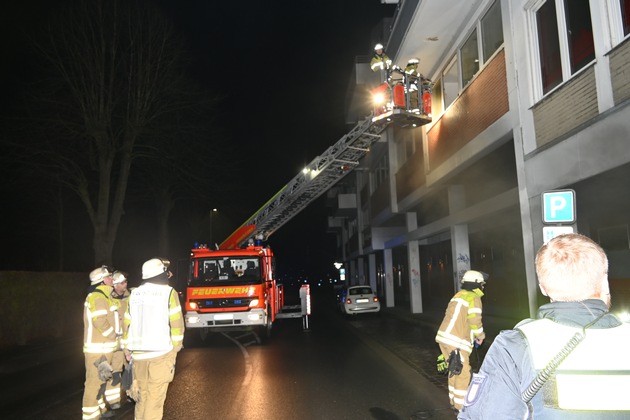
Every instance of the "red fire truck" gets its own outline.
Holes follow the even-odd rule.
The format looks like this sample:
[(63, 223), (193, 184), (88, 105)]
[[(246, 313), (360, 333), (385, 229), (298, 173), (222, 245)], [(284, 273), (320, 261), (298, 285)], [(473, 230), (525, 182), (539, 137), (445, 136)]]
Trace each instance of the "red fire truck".
[(251, 330), (255, 332), (260, 343), (266, 341), (270, 336), (273, 323), (279, 318), (309, 317), (311, 308), (302, 304), (289, 306), (284, 305), (284, 288), (276, 282), (274, 254), (270, 248), (262, 245), (260, 241), (251, 239), (247, 245), (241, 248), (233, 248), (229, 238), (217, 249), (213, 250), (204, 244), (191, 249), (188, 282), (186, 290), (185, 311), (186, 329), (199, 329), (201, 339), (205, 339), (208, 333), (238, 330)]

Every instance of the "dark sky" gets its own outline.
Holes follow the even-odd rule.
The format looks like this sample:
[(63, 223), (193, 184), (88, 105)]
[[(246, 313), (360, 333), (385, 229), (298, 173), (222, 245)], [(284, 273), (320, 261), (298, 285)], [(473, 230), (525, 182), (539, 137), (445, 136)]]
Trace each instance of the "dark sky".
[[(251, 179), (252, 186), (246, 197), (242, 197), (241, 214), (223, 215), (213, 222), (239, 225), (294, 177), (304, 166), (338, 140), (347, 130), (344, 124), (344, 99), (355, 56), (371, 54), (371, 32), (383, 17), (392, 15), (395, 5), (382, 5), (380, 0), (225, 0), (155, 0), (185, 39), (193, 65), (193, 77), (211, 91), (224, 98), (220, 114), (221, 132), (236, 144), (245, 164), (238, 172)], [(0, 25), (3, 59), (0, 68), (6, 99), (12, 97), (29, 78), (27, 42), (23, 34), (29, 27), (46, 23), (46, 15), (70, 1), (64, 0), (24, 0), (3, 11)], [(320, 200), (278, 231), (270, 241), (280, 260), (291, 261), (294, 266), (326, 264), (334, 257), (334, 236), (325, 233), (326, 213)], [(2, 102), (2, 112), (11, 108), (11, 100)], [(214, 226), (219, 235), (225, 227)]]

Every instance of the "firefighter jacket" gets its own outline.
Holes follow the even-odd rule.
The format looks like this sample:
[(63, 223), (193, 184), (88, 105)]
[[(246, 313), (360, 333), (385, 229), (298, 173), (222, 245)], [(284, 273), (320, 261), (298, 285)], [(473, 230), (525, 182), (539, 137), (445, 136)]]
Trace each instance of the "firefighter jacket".
[(392, 63), (392, 61), (384, 52), (380, 55), (375, 53), (371, 60), (370, 65), (371, 69), (375, 72), (381, 70), (386, 70), (390, 68)]
[(126, 289), (123, 295), (119, 295), (112, 290), (111, 297), (111, 302), (112, 304), (111, 308), (116, 314), (116, 318), (115, 329), (117, 336), (123, 338), (125, 325), (124, 320), (126, 311), (128, 304), (128, 300), (130, 296), (130, 291)]
[[(553, 302), (539, 308), (539, 321), (526, 320), (518, 324), (515, 329), (501, 332), (489, 349), (479, 372), (471, 381), (459, 419), (501, 419), (505, 418), (545, 420), (568, 419), (630, 419), (630, 404), (627, 397), (627, 391), (630, 387), (630, 361), (625, 350), (630, 344), (630, 324), (623, 323), (611, 313), (602, 300), (591, 299), (580, 302)], [(576, 332), (583, 333), (586, 338), (573, 349), (550, 377), (534, 395), (528, 407), (521, 395), (529, 388), (539, 371), (547, 366), (566, 345)], [(603, 315), (594, 325), (584, 331), (583, 327)]]
[(117, 341), (116, 328), (118, 321), (116, 312), (112, 310), (111, 294), (113, 287), (101, 284), (88, 294), (84, 303), (84, 345), (83, 349), (84, 353), (110, 353), (114, 351), (118, 345)]
[(131, 292), (125, 317), (126, 331), (126, 348), (131, 351), (133, 359), (146, 359), (158, 357), (165, 354), (174, 349), (178, 351), (182, 346), (185, 326), (181, 306), (177, 292), (171, 287), (165, 284), (157, 284), (146, 282)]
[(455, 294), (448, 304), (445, 315), (435, 338), (436, 342), (470, 353), (472, 350), (472, 346), (474, 338), (484, 339), (485, 335), (482, 323), (482, 307), (481, 298), (484, 294), (481, 289), (477, 288), (471, 291), (467, 290), (462, 290)]

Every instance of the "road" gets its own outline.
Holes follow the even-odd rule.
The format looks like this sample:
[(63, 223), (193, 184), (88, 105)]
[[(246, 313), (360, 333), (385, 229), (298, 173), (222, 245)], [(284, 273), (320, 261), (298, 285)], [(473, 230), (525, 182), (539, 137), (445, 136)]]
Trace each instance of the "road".
[[(272, 339), (265, 345), (258, 344), (255, 334), (233, 332), (213, 335), (202, 343), (191, 330), (187, 331), (186, 346), (178, 356), (175, 380), (170, 385), (164, 411), (164, 419), (331, 419), (451, 419), (456, 418), (448, 407), (445, 377), (436, 377), (434, 365), (437, 354), (432, 331), (427, 328), (413, 328), (392, 317), (367, 315), (350, 319), (344, 318), (325, 303), (311, 317), (308, 331), (303, 331), (301, 319), (282, 319), (274, 327)], [(25, 398), (16, 405), (19, 396), (14, 395), (11, 403), (5, 405), (2, 417), (20, 419), (53, 419), (80, 418), (83, 377), (83, 358), (75, 353), (64, 360), (57, 360), (50, 364), (43, 361), (32, 369), (3, 376), (14, 381), (13, 388)], [(129, 403), (119, 410), (116, 419), (133, 420), (133, 404)], [(37, 390), (26, 397), (28, 384), (39, 384)], [(417, 336), (426, 330), (426, 337)]]

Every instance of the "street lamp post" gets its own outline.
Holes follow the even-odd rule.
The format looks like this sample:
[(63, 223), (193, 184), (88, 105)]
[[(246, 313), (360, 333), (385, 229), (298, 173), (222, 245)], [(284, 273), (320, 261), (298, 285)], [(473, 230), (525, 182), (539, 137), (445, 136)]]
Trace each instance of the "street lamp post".
[(218, 211), (217, 210), (216, 208), (213, 208), (210, 213), (210, 246), (213, 250), (214, 249), (213, 236), (213, 222), (212, 224), (213, 218), (213, 214)]

